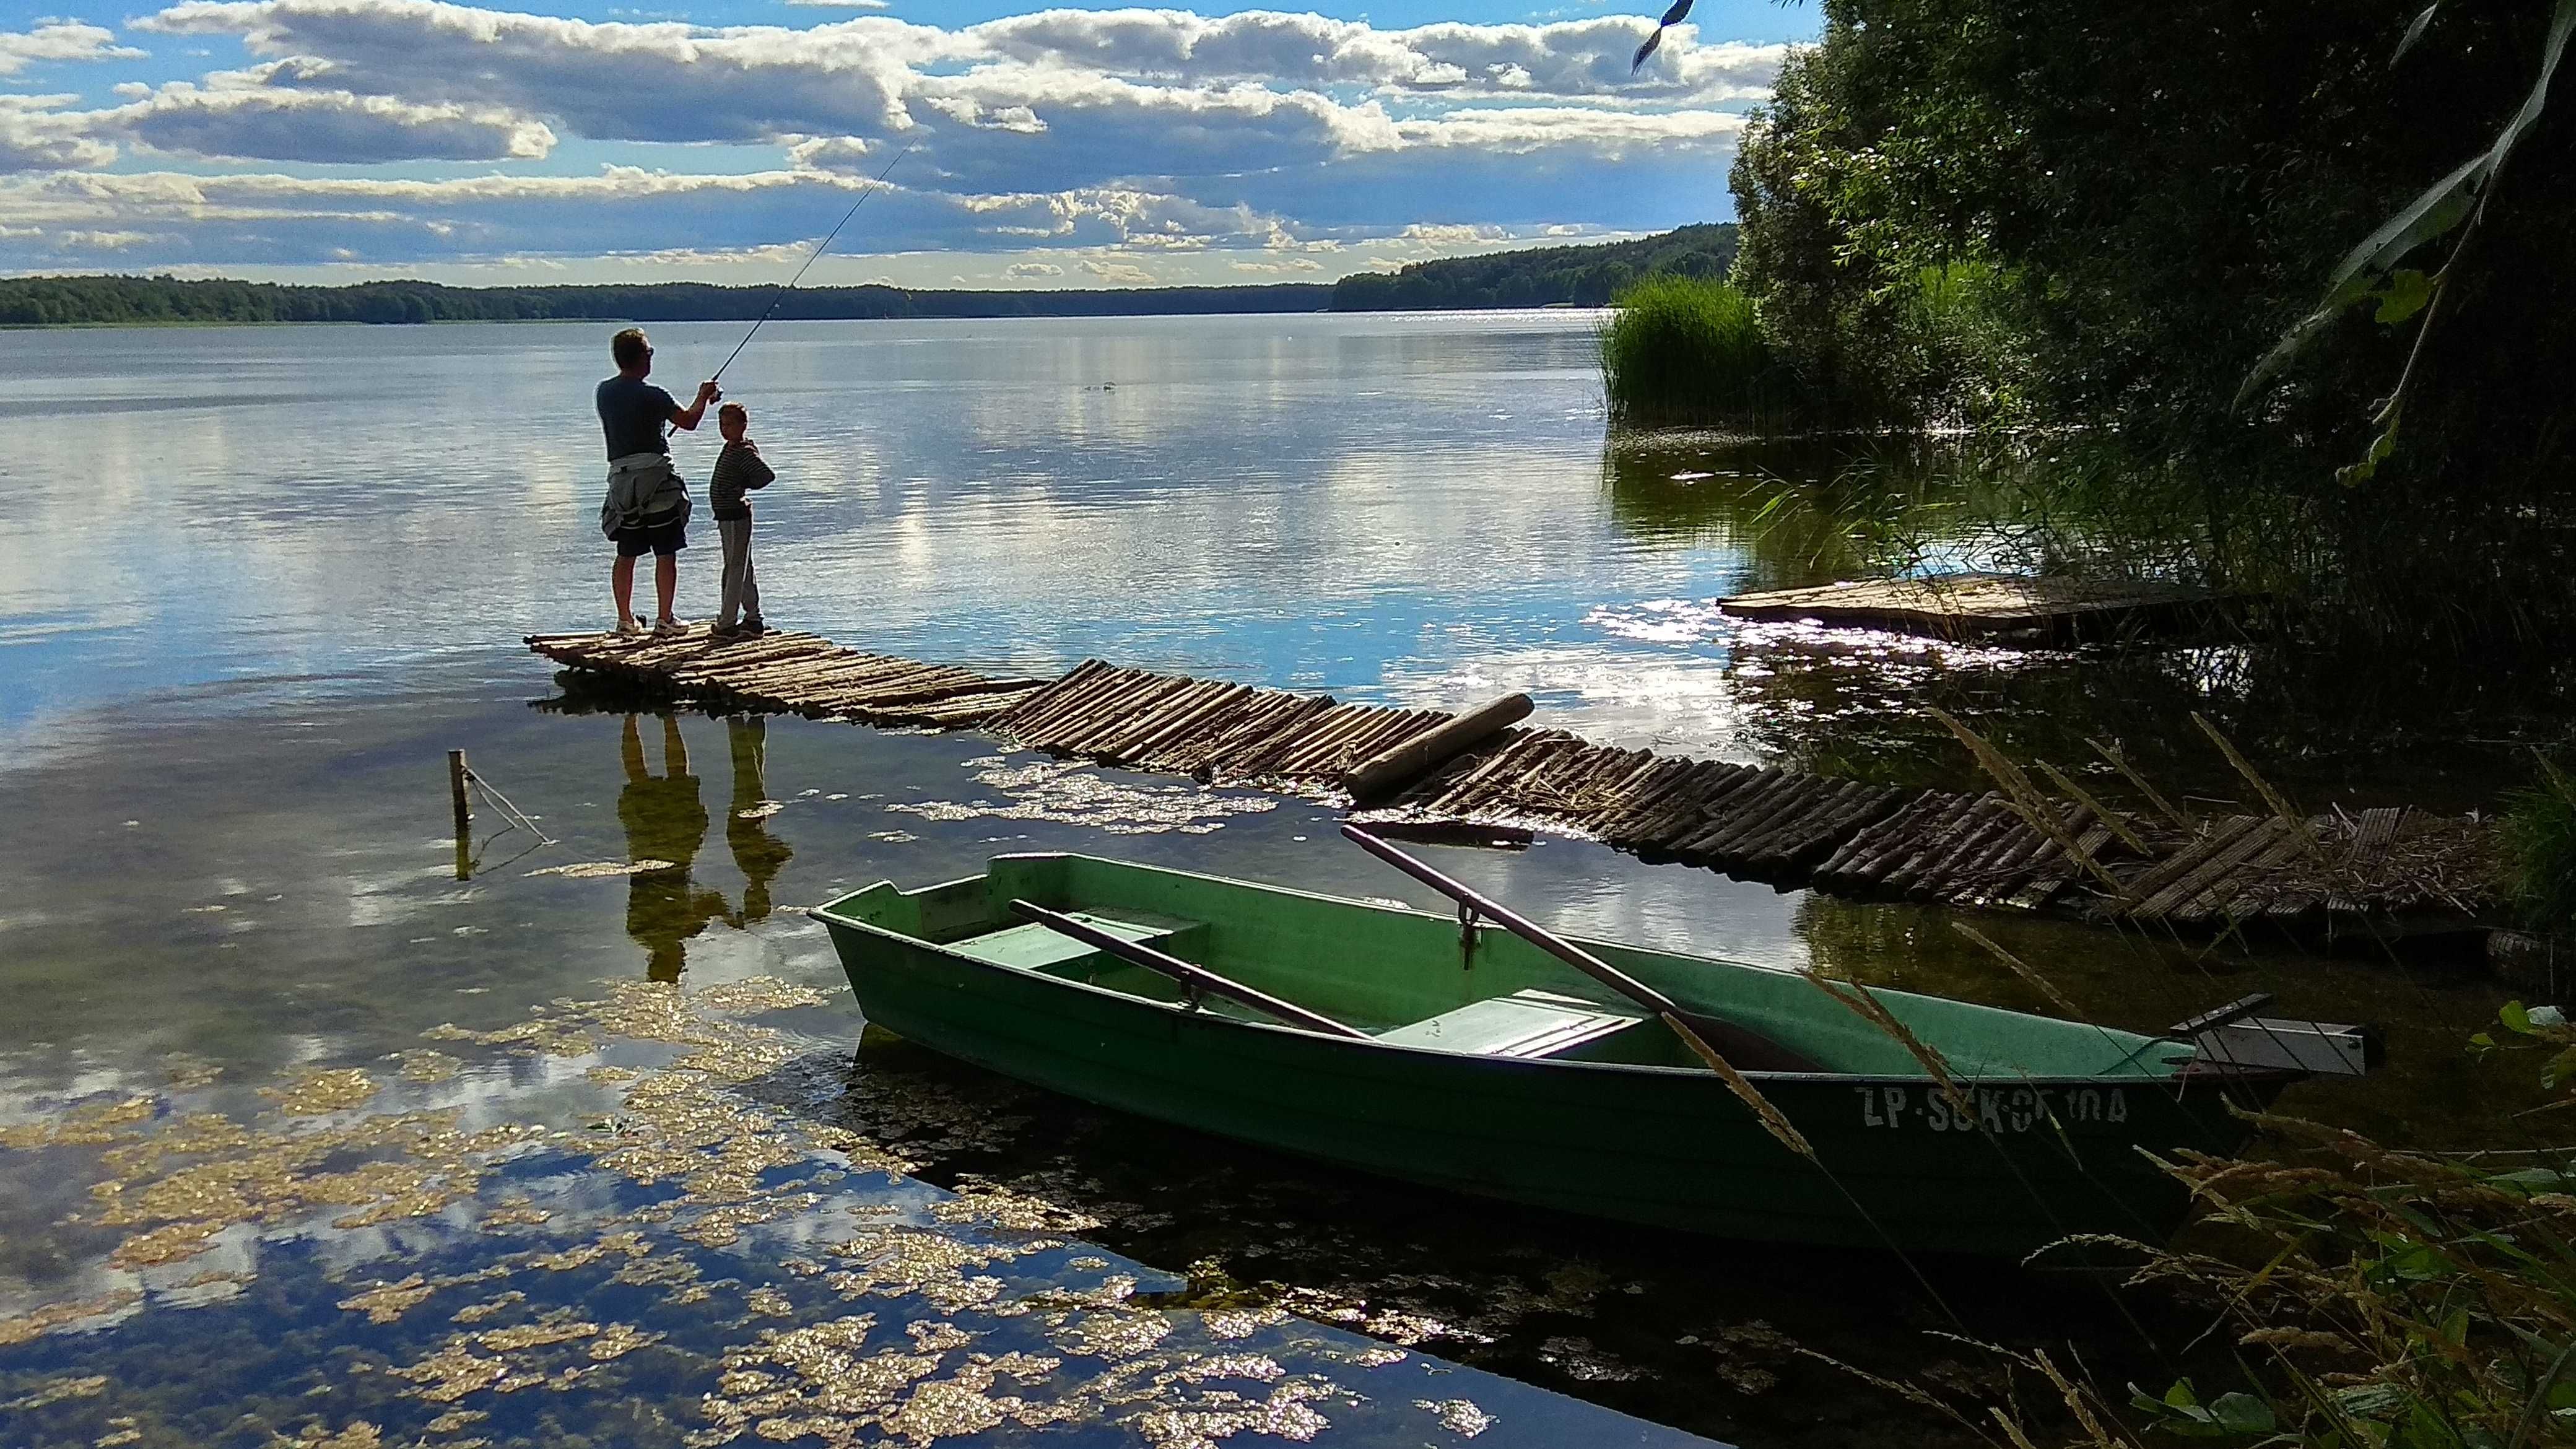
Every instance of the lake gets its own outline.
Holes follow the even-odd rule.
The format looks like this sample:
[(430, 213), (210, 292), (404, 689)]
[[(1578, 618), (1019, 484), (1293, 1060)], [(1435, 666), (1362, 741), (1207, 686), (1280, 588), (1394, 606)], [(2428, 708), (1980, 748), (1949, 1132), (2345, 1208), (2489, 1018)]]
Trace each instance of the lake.
[[(1006, 849), (1077, 849), (1434, 905), (1339, 840), (1324, 806), (1006, 755), (986, 738), (613, 710), (561, 689), (519, 636), (609, 622), (591, 386), (605, 371), (606, 325), (10, 333), (0, 511), (0, 1042), (0, 1406), (41, 1442), (266, 1442), (265, 1433), (558, 1443), (561, 1423), (616, 1413), (619, 1442), (707, 1442), (728, 1424), (996, 1441), (1054, 1423), (1176, 1444), (1335, 1422), (1345, 1442), (1411, 1443), (1493, 1418), (1497, 1443), (1575, 1432), (1525, 1380), (1678, 1429), (1761, 1445), (1947, 1433), (1793, 1349), (1808, 1344), (1881, 1373), (1983, 1381), (1938, 1329), (1949, 1311), (2012, 1343), (2082, 1342), (2099, 1363), (2164, 1367), (2091, 1285), (1936, 1267), (1937, 1303), (1894, 1263), (1616, 1232), (1341, 1176), (1077, 1108), (863, 1032), (821, 932), (794, 909), (875, 879), (945, 880)], [(869, 649), (1040, 675), (1090, 657), (1413, 706), (1459, 706), (1526, 688), (1545, 722), (1624, 744), (1967, 786), (1974, 767), (1919, 714), (1926, 698), (2050, 746), (2108, 730), (2189, 779), (2224, 782), (2177, 725), (2245, 700), (2241, 649), (2042, 656), (1728, 622), (1715, 598), (1832, 575), (1836, 551), (1768, 523), (1764, 493), (1829, 473), (1814, 449), (1607, 439), (1585, 314), (775, 324), (725, 378), (781, 480), (755, 500), (767, 616)], [(2390, 1022), (2396, 1067), (2361, 1087), (2299, 1087), (2285, 1105), (2395, 1136), (2459, 1140), (2522, 1075), (2459, 1053), (2502, 996), (2480, 981), (2003, 919), (1980, 923), (2106, 1022), (2152, 1029), (2261, 986), (2291, 1011)], [(2038, 995), (1921, 908), (1838, 902), (1544, 839), (1525, 852), (1435, 851), (1450, 870), (1568, 929), (2041, 1009)], [(2280, 763), (2285, 780), (2350, 799), (2472, 797), (2428, 763), (2331, 754)], [(472, 879), (454, 875), (444, 754), (456, 748), (560, 843), (545, 848), (483, 811)], [(655, 326), (660, 382), (682, 395), (739, 330)], [(683, 613), (713, 612), (715, 533), (702, 516), (681, 566)], [(878, 1397), (834, 1400), (820, 1363), (867, 1368)], [(712, 428), (675, 446), (694, 484), (714, 457)], [(687, 866), (681, 889), (621, 868), (648, 856)], [(1975, 563), (1985, 545), (1964, 527), (1944, 556)]]

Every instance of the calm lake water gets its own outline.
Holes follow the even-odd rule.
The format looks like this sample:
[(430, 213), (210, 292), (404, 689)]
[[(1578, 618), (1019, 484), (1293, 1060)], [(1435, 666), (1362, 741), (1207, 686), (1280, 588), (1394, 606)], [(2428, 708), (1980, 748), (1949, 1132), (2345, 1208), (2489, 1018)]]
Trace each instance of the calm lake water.
[[(617, 1442), (713, 1443), (727, 1425), (1001, 1443), (1051, 1425), (1086, 1442), (1191, 1443), (1331, 1427), (1330, 1443), (1559, 1442), (1598, 1431), (1484, 1369), (1686, 1430), (1761, 1446), (1946, 1432), (1792, 1350), (1805, 1343), (1882, 1373), (1990, 1386), (1901, 1264), (1620, 1232), (1360, 1181), (1070, 1106), (867, 1034), (805, 905), (872, 879), (944, 880), (1005, 849), (1086, 849), (1347, 893), (1431, 901), (1341, 844), (1323, 807), (1000, 754), (987, 739), (615, 711), (564, 692), (518, 637), (608, 621), (591, 385), (604, 371), (606, 326), (11, 333), (0, 480), (0, 1186), (0, 1441), (253, 1443), (381, 1429), (387, 1442), (565, 1442), (563, 1423), (617, 1424)], [(1714, 598), (1832, 573), (1834, 550), (1764, 523), (1762, 492), (1836, 467), (1810, 453), (1606, 442), (1588, 317), (1557, 314), (773, 325), (725, 379), (781, 480), (756, 500), (767, 615), (869, 649), (1046, 674), (1087, 656), (1420, 706), (1529, 689), (1547, 721), (1624, 743), (1964, 785), (1971, 769), (1919, 716), (1929, 698), (2029, 741), (2110, 732), (2193, 780), (2218, 780), (2176, 725), (2246, 700), (2244, 651), (2203, 646), (2111, 660), (1734, 626)], [(1980, 923), (2107, 1022), (2150, 1029), (2260, 987), (2292, 1010), (2390, 1023), (2396, 1067), (2362, 1087), (2300, 1087), (2284, 1105), (2409, 1140), (2464, 1140), (2527, 1073), (2460, 1054), (2501, 994), (2438, 974), (2005, 920)], [(1812, 898), (1556, 840), (1519, 853), (1439, 851), (1450, 869), (1570, 929), (2024, 1006), (2043, 1003), (1928, 911)], [(1942, 1301), (1997, 1339), (2081, 1343), (2092, 1361), (2151, 1379), (2172, 1363), (2090, 1285), (1933, 1264)], [(561, 843), (498, 833), (455, 879), (443, 755), (456, 747)], [(2332, 752), (2264, 765), (2346, 800), (2475, 798), (2427, 764)], [(682, 394), (739, 336), (732, 326), (655, 327), (662, 383)], [(683, 557), (683, 613), (713, 609), (713, 528)], [(713, 459), (712, 431), (676, 445), (694, 483)]]

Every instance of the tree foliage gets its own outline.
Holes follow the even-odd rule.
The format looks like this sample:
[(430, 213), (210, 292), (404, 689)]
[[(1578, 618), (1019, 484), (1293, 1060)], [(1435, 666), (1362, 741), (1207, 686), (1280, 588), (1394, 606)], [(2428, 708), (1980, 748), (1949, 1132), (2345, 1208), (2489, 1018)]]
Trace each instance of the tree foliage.
[(1734, 225), (1696, 226), (1629, 242), (1520, 250), (1416, 264), (1393, 274), (1366, 274), (1335, 283), (1111, 289), (919, 290), (882, 286), (779, 288), (672, 283), (461, 288), (408, 279), (321, 286), (130, 276), (0, 277), (0, 326), (316, 322), (395, 324), (447, 321), (617, 320), (622, 321), (752, 320), (776, 302), (782, 319), (975, 318), (1524, 307), (1563, 303), (1604, 306), (1618, 290), (1647, 275), (1723, 277), (1735, 259)]
[[(2567, 522), (2576, 494), (2576, 271), (2565, 264), (2576, 215), (2576, 104), (2527, 110), (2552, 27), (2549, 0), (2449, 0), (2400, 52), (2425, 0), (2167, 0), (2158, 4), (2068, 5), (2032, 0), (1823, 0), (1823, 37), (1791, 58), (1733, 173), (1744, 235), (1736, 279), (1761, 307), (1766, 330), (1808, 386), (1864, 417), (1901, 422), (1998, 420), (2114, 432), (2138, 456), (2195, 473), (2211, 516), (2258, 492), (2295, 500), (2334, 545), (2326, 592), (2350, 615), (2395, 632), (2410, 613), (2469, 643), (2545, 648), (2576, 622)], [(2460, 232), (2422, 238), (2403, 269), (2380, 274), (2378, 305), (2332, 310), (2304, 346), (2238, 406), (2246, 379), (2285, 332), (2310, 314), (2354, 245), (2495, 143), (2519, 114), (2518, 142), (2468, 257), (2452, 257)], [(2404, 446), (2355, 499), (2338, 498), (2335, 470), (2370, 451), (2370, 432), (2413, 355)], [(1950, 309), (1922, 307), (1928, 268), (1975, 278)], [(2418, 332), (2426, 276), (2443, 271), (2441, 329)]]
[(1735, 262), (1737, 227), (1729, 222), (1684, 227), (1665, 234), (1626, 242), (1509, 251), (1413, 264), (1393, 273), (1364, 273), (1343, 279), (1333, 287), (1333, 310), (1345, 311), (1507, 308), (1555, 305), (1603, 306), (1636, 281), (1662, 275), (1722, 279)]

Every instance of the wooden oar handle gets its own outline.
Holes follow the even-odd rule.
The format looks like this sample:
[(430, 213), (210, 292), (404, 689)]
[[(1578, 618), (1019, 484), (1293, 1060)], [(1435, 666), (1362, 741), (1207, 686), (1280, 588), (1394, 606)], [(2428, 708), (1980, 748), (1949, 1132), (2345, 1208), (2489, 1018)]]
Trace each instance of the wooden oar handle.
[(1489, 897), (1355, 825), (1344, 824), (1341, 832), (1369, 853), (1488, 918), (1532, 944), (1661, 1017), (1680, 1017), (1684, 1009), (1664, 995)]

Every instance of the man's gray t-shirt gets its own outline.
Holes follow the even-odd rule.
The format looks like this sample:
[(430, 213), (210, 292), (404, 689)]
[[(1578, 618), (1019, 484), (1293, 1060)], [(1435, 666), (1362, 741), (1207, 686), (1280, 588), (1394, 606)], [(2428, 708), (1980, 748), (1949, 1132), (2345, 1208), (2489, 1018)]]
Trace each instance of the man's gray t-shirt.
[(679, 406), (669, 393), (642, 380), (620, 376), (602, 381), (596, 390), (596, 406), (604, 428), (608, 459), (612, 459), (641, 452), (669, 453), (664, 429)]

